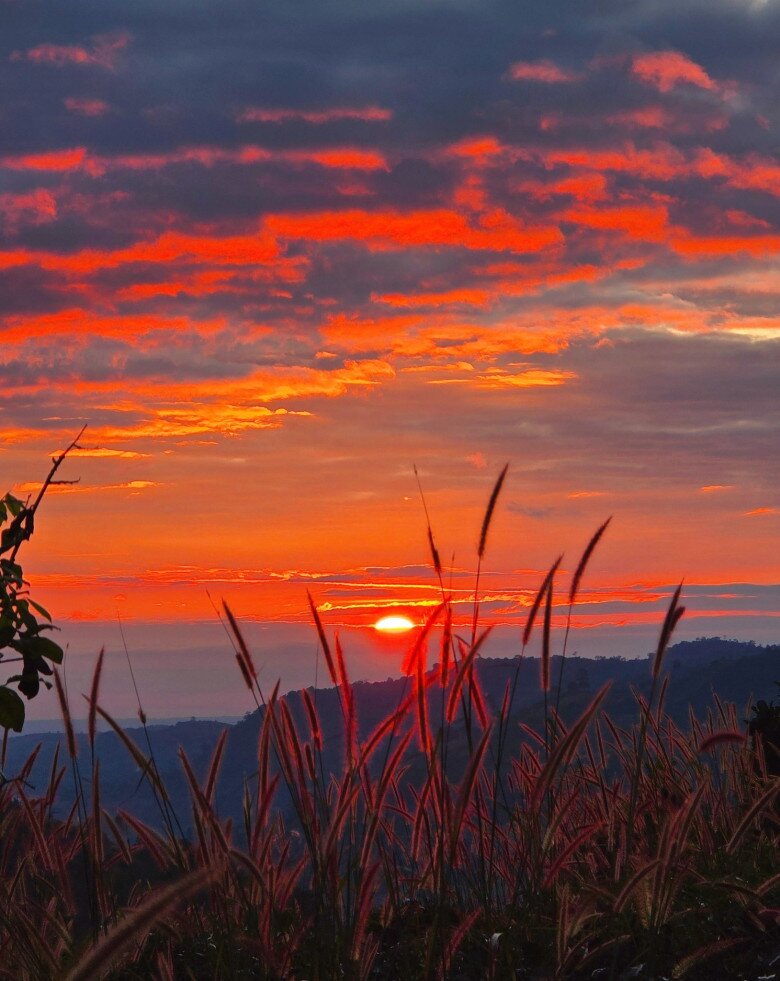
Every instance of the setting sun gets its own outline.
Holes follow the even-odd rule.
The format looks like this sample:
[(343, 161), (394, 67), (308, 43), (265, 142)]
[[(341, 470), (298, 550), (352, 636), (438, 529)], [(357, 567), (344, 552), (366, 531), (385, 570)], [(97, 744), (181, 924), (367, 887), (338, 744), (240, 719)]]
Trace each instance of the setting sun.
[(402, 615), (388, 615), (378, 620), (374, 625), (374, 629), (384, 633), (397, 634), (404, 633), (414, 628), (415, 624), (407, 617)]

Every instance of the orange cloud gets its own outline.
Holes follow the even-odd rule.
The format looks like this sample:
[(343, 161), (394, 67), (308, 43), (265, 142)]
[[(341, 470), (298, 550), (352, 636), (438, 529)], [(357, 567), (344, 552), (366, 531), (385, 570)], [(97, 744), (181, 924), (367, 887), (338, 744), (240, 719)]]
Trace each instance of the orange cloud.
[(392, 110), (375, 106), (364, 107), (331, 107), (320, 110), (306, 110), (302, 109), (250, 107), (238, 113), (235, 118), (237, 122), (281, 123), (291, 121), (301, 121), (317, 125), (344, 120), (355, 120), (367, 122), (389, 121), (393, 116)]
[[(73, 457), (96, 458), (123, 459), (140, 459), (149, 457), (150, 454), (135, 451), (103, 447), (89, 447), (79, 446), (69, 451), (69, 456)], [(63, 448), (60, 448), (54, 455), (59, 455)]]
[(378, 302), (387, 305), (400, 308), (431, 307), (439, 307), (457, 305), (463, 305), (477, 307), (486, 307), (492, 300), (491, 294), (485, 290), (463, 288), (439, 292), (423, 293), (400, 293), (372, 294), (371, 298), (372, 302)]
[(578, 377), (575, 372), (543, 369), (530, 369), (516, 373), (506, 372), (500, 369), (495, 369), (483, 375), (477, 376), (474, 383), (478, 388), (493, 389), (544, 387), (558, 387)]
[[(290, 418), (312, 416), (307, 409), (296, 410), (271, 406), (276, 402), (309, 398), (336, 398), (352, 392), (367, 391), (394, 377), (395, 373), (391, 365), (379, 360), (346, 360), (341, 368), (328, 371), (299, 367), (260, 370), (240, 379), (215, 379), (204, 382), (136, 379), (130, 378), (52, 382), (34, 386), (16, 386), (17, 392), (63, 389), (79, 397), (86, 416), (91, 406), (98, 405), (102, 411), (116, 411), (137, 416), (137, 420), (123, 425), (106, 424), (90, 427), (90, 436), (102, 445), (139, 439), (163, 439), (186, 440), (210, 434), (236, 435), (248, 431), (279, 428)], [(25, 442), (34, 435), (31, 431), (7, 431), (0, 434), (8, 442)]]
[[(72, 484), (54, 484), (49, 486), (49, 492), (57, 494), (90, 494), (115, 491), (128, 491), (135, 492), (161, 486), (158, 482), (146, 480), (133, 480), (122, 483), (106, 484), (82, 484), (77, 482)], [(38, 482), (24, 482), (14, 486), (15, 492), (24, 495), (38, 493), (42, 485)]]
[(327, 241), (349, 240), (366, 244), (371, 250), (443, 246), (482, 250), (534, 252), (563, 242), (563, 236), (556, 226), (526, 226), (501, 208), (482, 215), (475, 224), (469, 223), (465, 216), (453, 210), (438, 209), (412, 212), (347, 210), (269, 215), (264, 222), (265, 228), (274, 235), (282, 238)]
[(688, 84), (709, 90), (714, 90), (718, 88), (717, 84), (704, 69), (682, 53), (670, 50), (635, 55), (630, 70), (642, 80), (665, 94), (681, 84)]
[(780, 508), (772, 507), (759, 507), (746, 512), (745, 511), (745, 516), (771, 516), (780, 514)]
[(536, 61), (521, 61), (513, 63), (510, 67), (508, 73), (510, 78), (519, 81), (523, 80), (534, 81), (549, 84), (556, 84), (576, 81), (580, 76), (576, 73), (564, 69), (549, 60), (540, 60)]

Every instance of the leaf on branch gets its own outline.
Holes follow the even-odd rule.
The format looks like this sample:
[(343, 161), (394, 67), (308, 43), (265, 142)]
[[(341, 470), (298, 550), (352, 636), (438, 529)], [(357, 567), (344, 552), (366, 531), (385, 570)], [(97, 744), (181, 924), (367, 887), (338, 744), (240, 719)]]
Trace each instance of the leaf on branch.
[(19, 695), (3, 684), (0, 688), (0, 727), (18, 732), (22, 732), (25, 716), (25, 706)]

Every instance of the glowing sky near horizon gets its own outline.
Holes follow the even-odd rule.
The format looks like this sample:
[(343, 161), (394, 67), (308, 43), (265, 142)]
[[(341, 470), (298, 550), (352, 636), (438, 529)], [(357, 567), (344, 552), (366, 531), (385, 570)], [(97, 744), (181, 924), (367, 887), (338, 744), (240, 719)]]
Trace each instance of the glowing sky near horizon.
[(690, 631), (777, 640), (780, 230), (780, 74), (780, 4), (735, 2), (403, 2), (131, 4), (19, 0), (1, 5), (0, 68), (0, 483), (25, 495), (46, 472), (48, 458), (88, 422), (87, 434), (65, 469), (81, 481), (48, 499), (24, 565), (40, 597), (63, 623), (214, 620), (211, 602), (226, 596), (239, 614), (279, 625), (307, 620), (307, 588), (334, 626), (372, 625), (383, 613), (419, 619), (439, 600), (412, 463), (416, 463), (457, 606), (467, 619), (482, 510), (498, 470), (509, 460), (510, 472), (491, 533), (483, 583), (485, 618), (519, 623), (543, 572), (562, 549), (568, 574), (593, 529), (614, 514), (576, 613), (579, 627), (656, 626), (675, 582), (689, 583)]

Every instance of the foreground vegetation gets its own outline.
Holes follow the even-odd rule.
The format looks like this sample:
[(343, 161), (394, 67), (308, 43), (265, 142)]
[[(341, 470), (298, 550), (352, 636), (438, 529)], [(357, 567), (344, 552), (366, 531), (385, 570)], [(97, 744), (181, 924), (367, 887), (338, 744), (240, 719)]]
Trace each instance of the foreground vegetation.
[[(33, 759), (17, 774), (4, 776), (0, 790), (0, 976), (11, 978), (378, 978), (689, 978), (717, 976), (756, 979), (780, 956), (780, 872), (777, 859), (780, 780), (773, 774), (774, 748), (755, 728), (750, 742), (735, 708), (716, 701), (710, 715), (682, 730), (665, 715), (664, 655), (682, 610), (678, 588), (660, 631), (649, 698), (638, 693), (636, 726), (617, 727), (602, 708), (607, 689), (600, 690), (580, 718), (567, 726), (558, 713), (562, 677), (550, 678), (553, 598), (561, 573), (555, 562), (529, 610), (520, 653), (538, 636), (545, 715), (540, 732), (517, 722), (511, 680), (499, 706), (484, 699), (474, 666), (490, 635), (480, 624), (477, 579), (473, 621), (463, 629), (454, 622), (431, 529), (431, 562), (442, 583), (442, 600), (418, 633), (407, 666), (409, 682), (399, 703), (367, 739), (358, 739), (355, 701), (339, 639), (332, 640), (311, 603), (322, 656), (340, 696), (342, 749), (339, 771), (324, 763), (323, 731), (314, 696), (305, 691), (305, 726), (277, 692), (261, 692), (251, 654), (229, 609), (224, 609), (241, 675), (262, 712), (257, 775), (245, 786), (241, 824), (221, 819), (213, 802), (226, 742), (222, 736), (206, 774), (196, 775), (183, 753), (181, 762), (191, 788), (193, 836), (186, 840), (148, 745), (136, 745), (99, 706), (100, 656), (89, 695), (88, 746), (79, 756), (65, 691), (53, 671), (66, 731), (67, 759), (56, 758), (44, 790), (27, 785)], [(163, 832), (127, 813), (111, 814), (101, 809), (100, 764), (93, 747), (99, 717), (114, 728), (156, 795)], [(568, 586), (569, 610), (575, 606), (581, 577), (606, 525), (593, 536)], [(64, 780), (74, 781), (77, 800), (65, 820), (54, 814)], [(481, 564), (503, 473), (489, 501), (477, 549)]]

